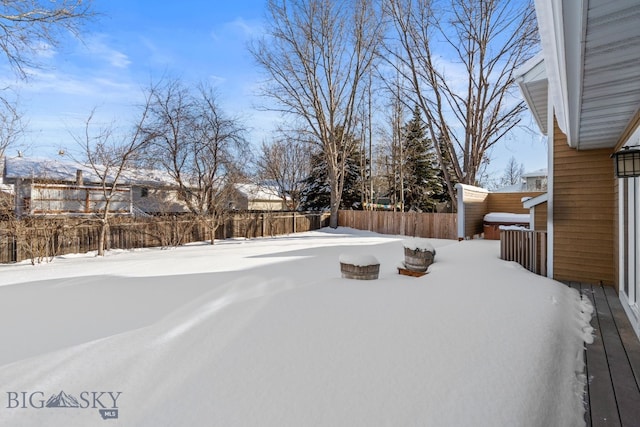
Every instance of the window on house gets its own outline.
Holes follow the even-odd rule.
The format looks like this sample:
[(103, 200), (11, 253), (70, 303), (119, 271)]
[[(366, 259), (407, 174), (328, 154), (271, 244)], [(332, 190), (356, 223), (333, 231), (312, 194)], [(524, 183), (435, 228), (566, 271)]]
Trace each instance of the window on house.
[(141, 197), (144, 198), (148, 197), (149, 193), (149, 189), (145, 187), (141, 188)]

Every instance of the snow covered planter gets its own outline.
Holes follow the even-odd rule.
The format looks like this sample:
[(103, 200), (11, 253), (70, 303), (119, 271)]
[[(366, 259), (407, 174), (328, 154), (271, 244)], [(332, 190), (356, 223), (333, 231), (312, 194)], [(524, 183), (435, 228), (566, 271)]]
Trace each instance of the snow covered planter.
[(362, 280), (373, 280), (378, 279), (380, 263), (373, 255), (350, 255), (342, 254), (339, 258), (342, 276), (344, 278)]
[(425, 272), (434, 261), (436, 250), (427, 239), (417, 238), (403, 240), (404, 253), (405, 259), (404, 264), (407, 270), (421, 272)]

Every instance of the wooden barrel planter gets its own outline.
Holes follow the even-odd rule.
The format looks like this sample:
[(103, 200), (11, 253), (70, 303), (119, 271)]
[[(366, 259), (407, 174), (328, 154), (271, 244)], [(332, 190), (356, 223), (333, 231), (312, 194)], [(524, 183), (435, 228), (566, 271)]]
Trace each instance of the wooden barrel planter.
[(341, 273), (343, 278), (361, 280), (373, 280), (378, 279), (380, 264), (376, 258), (370, 255), (361, 256), (340, 255), (340, 263)]
[(434, 261), (435, 255), (435, 250), (431, 244), (425, 239), (410, 239), (403, 242), (404, 249), (405, 267), (408, 270), (420, 272), (425, 272)]

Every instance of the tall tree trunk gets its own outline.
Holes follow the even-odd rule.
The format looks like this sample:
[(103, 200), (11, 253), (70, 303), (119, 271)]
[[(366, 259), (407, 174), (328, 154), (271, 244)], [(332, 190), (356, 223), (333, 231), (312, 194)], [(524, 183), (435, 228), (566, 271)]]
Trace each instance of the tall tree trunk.
[(106, 218), (102, 218), (101, 220), (101, 224), (98, 245), (98, 256), (104, 256), (104, 255), (106, 248), (107, 233), (109, 226), (109, 224)]
[(338, 226), (338, 213), (340, 204), (340, 200), (337, 195), (339, 194), (337, 187), (338, 187), (337, 179), (332, 179), (330, 183), (331, 190), (330, 197), (330, 219), (329, 224), (331, 228), (336, 229)]

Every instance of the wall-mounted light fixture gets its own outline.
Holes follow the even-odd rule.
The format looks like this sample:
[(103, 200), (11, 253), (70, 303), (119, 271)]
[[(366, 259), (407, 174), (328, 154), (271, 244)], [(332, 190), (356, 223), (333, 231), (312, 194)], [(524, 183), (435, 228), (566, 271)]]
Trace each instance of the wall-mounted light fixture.
[(640, 149), (636, 148), (623, 147), (623, 150), (613, 153), (611, 157), (613, 157), (615, 162), (615, 175), (619, 178), (627, 178), (640, 176)]

